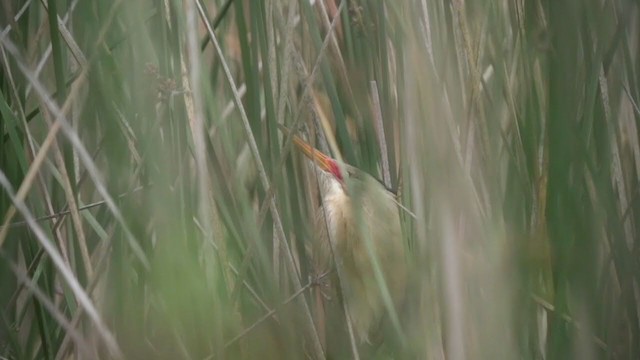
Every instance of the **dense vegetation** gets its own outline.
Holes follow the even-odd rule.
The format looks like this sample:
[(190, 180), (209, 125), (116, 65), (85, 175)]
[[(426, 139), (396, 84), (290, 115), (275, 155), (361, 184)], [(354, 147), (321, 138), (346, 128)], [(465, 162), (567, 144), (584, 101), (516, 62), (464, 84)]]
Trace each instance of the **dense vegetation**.
[(311, 217), (319, 202), (305, 165), (277, 124), (306, 135), (315, 146), (385, 182), (398, 194), (411, 277), (398, 342), (383, 344), (372, 356), (379, 358), (460, 359), (640, 359), (640, 244), (640, 147), (637, 121), (640, 117), (640, 3), (628, 0), (407, 0), (397, 1), (337, 0), (176, 0), (50, 1), (6, 0), (0, 4), (0, 358), (181, 358), (194, 359), (323, 358), (311, 317), (309, 291), (318, 282), (310, 274), (306, 249), (312, 235)]

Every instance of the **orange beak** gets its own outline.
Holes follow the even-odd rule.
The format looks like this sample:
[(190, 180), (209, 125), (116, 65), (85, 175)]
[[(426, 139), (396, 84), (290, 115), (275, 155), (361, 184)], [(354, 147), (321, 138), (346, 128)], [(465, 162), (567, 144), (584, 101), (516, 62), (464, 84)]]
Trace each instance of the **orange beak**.
[[(298, 136), (294, 134), (293, 137), (293, 141), (298, 148), (310, 159), (316, 164), (323, 170), (328, 172), (334, 175), (338, 180), (343, 181), (342, 173), (336, 161), (318, 150), (314, 148), (307, 143)], [(280, 129), (286, 134), (289, 133), (288, 129), (280, 125)]]

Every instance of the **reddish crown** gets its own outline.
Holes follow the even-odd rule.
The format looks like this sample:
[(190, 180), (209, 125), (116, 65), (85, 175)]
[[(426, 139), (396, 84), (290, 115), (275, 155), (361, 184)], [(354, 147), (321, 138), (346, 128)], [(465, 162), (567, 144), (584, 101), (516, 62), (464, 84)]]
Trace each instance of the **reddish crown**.
[(335, 160), (331, 159), (329, 159), (328, 164), (328, 169), (338, 180), (342, 182), (344, 180), (340, 168)]

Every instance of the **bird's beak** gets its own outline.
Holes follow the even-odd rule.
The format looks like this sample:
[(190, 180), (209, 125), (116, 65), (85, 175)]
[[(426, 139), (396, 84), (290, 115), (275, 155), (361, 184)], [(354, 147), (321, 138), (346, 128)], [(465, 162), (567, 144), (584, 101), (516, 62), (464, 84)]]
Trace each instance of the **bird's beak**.
[[(303, 153), (323, 170), (333, 174), (340, 180), (342, 180), (341, 173), (336, 161), (310, 145), (298, 136), (293, 133), (293, 141), (297, 148), (303, 152)], [(280, 128), (285, 134), (289, 134), (289, 130), (284, 127), (285, 126), (280, 126)]]
[(318, 150), (312, 147), (306, 142), (299, 137), (293, 134), (293, 140), (295, 144), (302, 152), (322, 169), (329, 172), (333, 170), (332, 166), (335, 161), (326, 155)]

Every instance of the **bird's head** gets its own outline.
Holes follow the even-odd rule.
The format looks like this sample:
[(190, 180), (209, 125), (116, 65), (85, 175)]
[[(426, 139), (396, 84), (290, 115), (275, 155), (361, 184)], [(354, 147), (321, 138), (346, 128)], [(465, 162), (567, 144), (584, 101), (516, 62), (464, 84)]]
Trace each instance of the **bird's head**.
[[(313, 147), (301, 138), (294, 134), (293, 141), (297, 148), (317, 166), (325, 173), (321, 178), (322, 187), (326, 190), (337, 185), (344, 192), (354, 199), (358, 198), (366, 193), (371, 193), (369, 189), (377, 189), (381, 191), (380, 193), (388, 194), (395, 197), (395, 192), (387, 188), (383, 183), (364, 172), (354, 167), (336, 160), (330, 157)], [(288, 134), (288, 130), (281, 125), (281, 130)]]

